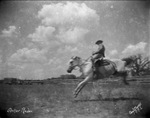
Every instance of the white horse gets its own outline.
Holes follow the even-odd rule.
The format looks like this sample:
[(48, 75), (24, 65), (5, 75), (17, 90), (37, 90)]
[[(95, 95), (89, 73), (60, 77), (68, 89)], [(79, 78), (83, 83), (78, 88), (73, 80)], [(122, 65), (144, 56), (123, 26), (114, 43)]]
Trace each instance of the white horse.
[[(130, 58), (125, 58), (124, 60), (122, 59), (123, 60), (118, 59), (113, 61), (107, 60), (109, 59), (104, 59), (104, 63), (100, 66), (98, 68), (98, 72), (100, 73), (94, 73), (93, 70), (93, 63), (91, 59), (93, 57), (91, 57), (86, 60), (79, 58), (81, 57), (75, 56), (71, 58), (69, 62), (69, 66), (67, 70), (68, 73), (71, 73), (73, 69), (74, 70), (77, 67), (79, 67), (81, 74), (82, 72), (82, 77), (85, 79), (79, 83), (74, 92), (74, 97), (78, 97), (77, 96), (84, 86), (90, 81), (94, 81), (94, 80), (106, 78), (111, 76), (111, 75), (119, 77), (117, 76), (119, 76), (123, 78), (123, 82), (126, 84), (130, 84), (126, 81), (127, 73), (126, 66), (132, 63), (133, 62), (132, 58), (128, 57)], [(96, 74), (99, 74), (98, 78), (95, 77)]]

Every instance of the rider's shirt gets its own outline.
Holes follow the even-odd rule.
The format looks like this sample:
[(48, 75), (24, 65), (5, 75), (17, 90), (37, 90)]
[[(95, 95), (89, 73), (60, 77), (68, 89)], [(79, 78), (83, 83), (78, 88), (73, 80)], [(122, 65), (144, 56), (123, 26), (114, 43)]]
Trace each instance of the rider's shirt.
[(104, 58), (105, 56), (105, 48), (103, 44), (99, 45), (98, 51), (95, 52), (95, 54), (102, 55)]

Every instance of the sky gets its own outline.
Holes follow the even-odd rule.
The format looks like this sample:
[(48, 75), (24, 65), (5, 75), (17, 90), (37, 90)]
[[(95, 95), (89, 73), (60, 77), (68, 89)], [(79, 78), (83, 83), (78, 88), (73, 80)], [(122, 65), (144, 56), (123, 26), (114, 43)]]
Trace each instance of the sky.
[[(63, 74), (67, 74), (68, 60), (73, 56), (78, 56), (85, 59), (89, 57), (98, 47), (94, 44), (98, 40), (103, 40), (106, 50), (106, 57), (110, 59), (127, 57), (131, 55), (136, 54), (142, 53), (150, 56), (149, 41), (149, 35), (150, 31), (149, 28), (150, 24), (149, 9), (149, 2), (139, 1), (2, 1), (0, 4), (0, 78), (9, 77), (16, 77), (20, 79), (44, 79), (54, 77), (58, 77)], [(75, 70), (72, 74), (79, 75)]]

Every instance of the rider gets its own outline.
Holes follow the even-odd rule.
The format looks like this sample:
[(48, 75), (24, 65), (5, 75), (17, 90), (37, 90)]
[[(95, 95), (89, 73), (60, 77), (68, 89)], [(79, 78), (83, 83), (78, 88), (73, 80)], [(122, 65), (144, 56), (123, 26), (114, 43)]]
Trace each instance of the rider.
[[(97, 59), (102, 60), (105, 56), (105, 46), (103, 45), (103, 41), (101, 40), (99, 40), (94, 43), (98, 45), (98, 50), (97, 51), (92, 53), (93, 57), (92, 62), (93, 60), (94, 66), (94, 73), (97, 69), (96, 70), (97, 66), (95, 63), (95, 62)], [(96, 66), (96, 67), (95, 68), (95, 66)]]

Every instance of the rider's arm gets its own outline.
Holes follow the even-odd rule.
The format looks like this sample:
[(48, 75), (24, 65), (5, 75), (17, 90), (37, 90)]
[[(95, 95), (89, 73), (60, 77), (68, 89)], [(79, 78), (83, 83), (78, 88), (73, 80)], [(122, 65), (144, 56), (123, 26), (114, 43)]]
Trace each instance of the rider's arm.
[(94, 55), (99, 53), (99, 50), (95, 52), (93, 52), (93, 56)]
[(96, 52), (93, 52), (93, 55), (98, 54), (101, 50), (103, 47), (101, 44)]

